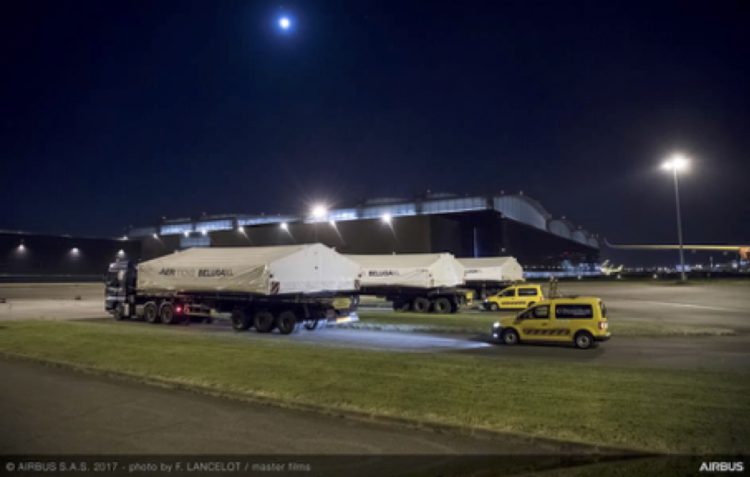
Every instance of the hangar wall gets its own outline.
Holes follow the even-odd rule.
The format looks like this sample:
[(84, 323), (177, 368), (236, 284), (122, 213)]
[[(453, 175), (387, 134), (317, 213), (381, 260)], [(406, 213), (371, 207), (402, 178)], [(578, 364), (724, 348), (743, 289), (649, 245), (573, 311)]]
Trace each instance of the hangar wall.
[(12, 232), (0, 232), (0, 280), (8, 281), (27, 280), (64, 280), (68, 278), (96, 280), (103, 277), (109, 264), (119, 257), (137, 259), (141, 257), (141, 243), (137, 240), (125, 240), (60, 236)]
[[(557, 265), (563, 260), (592, 263), (598, 260), (599, 250), (576, 241), (551, 234), (538, 228), (509, 219), (494, 211), (480, 211), (459, 213), (401, 217), (394, 219), (388, 224), (379, 219), (369, 219), (335, 222), (335, 226), (327, 222), (305, 223), (290, 223), (285, 230), (277, 224), (266, 224), (235, 229), (207, 232), (204, 237), (206, 246), (262, 246), (320, 242), (332, 247), (343, 253), (369, 254), (450, 252), (459, 257), (513, 255), (525, 266), (540, 266)], [(183, 248), (184, 235), (144, 236), (142, 246), (144, 259), (153, 258)]]

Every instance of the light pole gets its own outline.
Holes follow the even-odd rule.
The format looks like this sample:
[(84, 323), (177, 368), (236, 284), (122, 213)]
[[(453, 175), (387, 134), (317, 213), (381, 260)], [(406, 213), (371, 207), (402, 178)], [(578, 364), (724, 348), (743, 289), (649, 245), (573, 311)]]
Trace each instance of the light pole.
[(673, 172), (676, 207), (677, 228), (678, 234), (679, 253), (681, 270), (681, 281), (686, 281), (684, 254), (684, 247), (682, 231), (681, 216), (679, 192), (679, 185), (678, 172), (686, 170), (688, 166), (688, 160), (683, 156), (679, 154), (675, 154), (662, 164), (662, 169)]

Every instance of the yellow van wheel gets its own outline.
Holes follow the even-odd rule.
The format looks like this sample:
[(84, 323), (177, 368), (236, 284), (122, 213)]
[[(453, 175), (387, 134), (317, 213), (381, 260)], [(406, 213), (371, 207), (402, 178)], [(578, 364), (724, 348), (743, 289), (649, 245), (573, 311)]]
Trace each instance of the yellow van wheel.
[(593, 337), (589, 332), (583, 331), (579, 331), (574, 338), (574, 343), (577, 348), (582, 349), (587, 349), (593, 346), (594, 342)]

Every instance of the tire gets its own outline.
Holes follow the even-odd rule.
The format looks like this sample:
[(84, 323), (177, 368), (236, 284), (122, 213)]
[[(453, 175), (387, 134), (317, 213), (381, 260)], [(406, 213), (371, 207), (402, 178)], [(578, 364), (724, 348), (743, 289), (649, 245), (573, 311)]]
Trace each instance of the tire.
[(143, 309), (143, 313), (144, 319), (148, 322), (153, 324), (159, 322), (159, 316), (158, 309), (155, 302), (151, 301), (145, 304)]
[(120, 303), (114, 308), (113, 313), (113, 318), (118, 321), (120, 321), (124, 320), (128, 318), (125, 314), (125, 306), (121, 303)]
[(292, 334), (298, 330), (298, 325), (297, 316), (295, 312), (291, 310), (283, 310), (278, 316), (276, 320), (276, 324), (281, 334), (286, 335)]
[(253, 319), (253, 325), (258, 333), (269, 333), (274, 329), (275, 325), (275, 320), (273, 315), (270, 311), (266, 310), (259, 310), (254, 313)]
[(171, 303), (164, 303), (161, 307), (159, 311), (159, 317), (161, 322), (165, 324), (172, 324), (175, 322), (174, 309)]
[(459, 308), (459, 305), (456, 300), (451, 300), (450, 303), (450, 313), (457, 313)]
[(252, 322), (248, 316), (242, 308), (234, 308), (231, 313), (232, 326), (235, 331), (244, 331), (250, 328)]
[(409, 311), (411, 307), (411, 303), (409, 301), (405, 300), (394, 300), (392, 304), (393, 308), (394, 311), (403, 312), (407, 312)]
[(491, 302), (489, 306), (489, 310), (492, 311), (496, 312), (500, 311), (500, 308), (498, 304), (494, 302)]
[(452, 312), (452, 308), (451, 303), (449, 299), (444, 297), (440, 297), (433, 300), (432, 305), (432, 311), (436, 313), (446, 314)]
[(587, 349), (591, 348), (594, 344), (594, 340), (592, 335), (588, 332), (584, 331), (579, 331), (574, 338), (574, 344), (577, 348), (582, 349)]
[(422, 297), (418, 297), (413, 300), (412, 305), (412, 311), (419, 313), (427, 313), (430, 308), (430, 301), (426, 298)]
[(503, 331), (502, 336), (502, 340), (504, 344), (509, 345), (514, 345), (520, 343), (520, 339), (517, 331), (511, 328)]

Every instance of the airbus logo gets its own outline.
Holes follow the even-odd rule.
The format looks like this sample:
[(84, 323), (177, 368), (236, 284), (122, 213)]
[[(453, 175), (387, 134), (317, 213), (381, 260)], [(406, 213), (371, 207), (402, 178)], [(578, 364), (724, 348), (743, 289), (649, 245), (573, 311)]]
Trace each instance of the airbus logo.
[(744, 462), (710, 461), (712, 462), (703, 462), (700, 467), (699, 472), (744, 472)]

